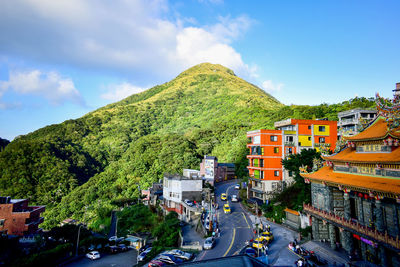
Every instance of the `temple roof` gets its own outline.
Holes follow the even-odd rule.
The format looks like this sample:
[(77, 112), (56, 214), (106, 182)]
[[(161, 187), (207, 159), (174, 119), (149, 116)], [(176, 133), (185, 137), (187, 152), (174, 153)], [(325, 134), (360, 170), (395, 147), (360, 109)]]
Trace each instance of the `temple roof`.
[(396, 195), (400, 195), (400, 179), (392, 178), (394, 179), (373, 176), (365, 175), (336, 172), (333, 171), (332, 167), (324, 167), (313, 173), (301, 173), (302, 178), (307, 178), (311, 180), (329, 183), (339, 186), (354, 188), (359, 189), (366, 189), (367, 191), (371, 191), (387, 193)]
[(366, 152), (356, 152), (356, 149), (347, 148), (343, 150), (339, 153), (331, 156), (322, 156), (325, 160), (334, 161), (344, 162), (367, 163), (386, 163), (391, 164), (396, 163), (400, 163), (400, 147), (395, 147), (392, 152), (388, 153)]
[(394, 138), (400, 138), (400, 127), (397, 128), (389, 131), (387, 125), (386, 119), (380, 116), (376, 118), (372, 124), (364, 130), (358, 134), (353, 136), (345, 137), (346, 140), (351, 141), (358, 141), (379, 140), (384, 139), (388, 136), (392, 136)]

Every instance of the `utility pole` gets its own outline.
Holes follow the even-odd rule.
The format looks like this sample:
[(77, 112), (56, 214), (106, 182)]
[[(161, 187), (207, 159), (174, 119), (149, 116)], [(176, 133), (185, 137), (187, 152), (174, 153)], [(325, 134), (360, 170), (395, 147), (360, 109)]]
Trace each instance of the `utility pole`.
[(76, 247), (76, 256), (78, 256), (78, 250), (79, 244), (80, 230), (83, 225), (84, 224), (80, 224), (79, 228), (78, 229), (78, 233)]

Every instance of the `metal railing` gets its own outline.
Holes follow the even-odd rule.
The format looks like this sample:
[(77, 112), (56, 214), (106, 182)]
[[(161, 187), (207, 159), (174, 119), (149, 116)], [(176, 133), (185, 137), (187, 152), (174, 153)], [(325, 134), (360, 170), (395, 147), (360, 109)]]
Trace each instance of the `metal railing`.
[(314, 207), (308, 204), (304, 204), (303, 207), (304, 211), (306, 211), (311, 214), (317, 215), (321, 217), (353, 230), (357, 232), (368, 236), (375, 239), (375, 240), (383, 242), (388, 244), (400, 250), (400, 244), (399, 235), (395, 238), (387, 234), (387, 232), (383, 233), (376, 230), (360, 224), (351, 220), (346, 219), (333, 213), (327, 212)]

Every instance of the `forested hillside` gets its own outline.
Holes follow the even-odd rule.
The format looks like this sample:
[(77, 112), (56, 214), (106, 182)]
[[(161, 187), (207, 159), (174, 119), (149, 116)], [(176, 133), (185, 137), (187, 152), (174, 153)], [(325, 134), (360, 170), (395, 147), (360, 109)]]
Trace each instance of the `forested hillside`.
[(70, 120), (63, 123), (42, 128), (32, 133), (18, 138), (6, 146), (0, 154), (0, 195), (9, 195), (15, 198), (30, 198), (33, 204), (46, 204), (45, 222), (41, 227), (51, 227), (68, 217), (82, 219), (86, 210), (85, 219), (95, 227), (105, 223), (114, 204), (122, 199), (137, 198), (139, 187), (145, 188), (162, 178), (163, 173), (181, 173), (183, 168), (199, 168), (200, 161), (204, 154), (215, 155), (223, 162), (236, 162), (238, 175), (243, 175), (246, 164), (246, 131), (262, 128), (272, 128), (275, 121), (291, 117), (307, 119), (326, 117), (335, 120), (338, 112), (357, 107), (374, 107), (372, 101), (364, 98), (358, 98), (341, 104), (312, 106), (285, 106), (259, 88), (239, 78), (230, 70), (222, 66), (205, 63), (193, 67), (182, 73), (173, 80), (94, 111), (76, 120)]
[(4, 149), (5, 146), (10, 143), (7, 139), (2, 139), (0, 136), (0, 152), (3, 148)]

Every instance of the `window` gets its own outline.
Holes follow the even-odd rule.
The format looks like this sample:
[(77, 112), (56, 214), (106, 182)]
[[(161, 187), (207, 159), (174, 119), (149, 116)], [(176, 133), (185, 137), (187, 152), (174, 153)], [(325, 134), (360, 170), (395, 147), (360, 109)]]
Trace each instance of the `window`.
[(308, 126), (308, 129), (311, 130), (311, 126)]
[(278, 177), (279, 175), (279, 171), (274, 171), (274, 176)]
[(293, 153), (293, 149), (290, 147), (288, 148), (287, 149), (287, 154), (292, 154)]
[(293, 142), (293, 136), (286, 136), (286, 142)]
[(274, 147), (274, 153), (279, 153), (279, 147)]
[(260, 136), (254, 136), (253, 139), (253, 144), (260, 144)]
[(319, 137), (319, 143), (325, 143), (325, 137)]
[(319, 131), (321, 132), (325, 132), (325, 126), (319, 126)]
[(264, 167), (264, 159), (260, 159), (260, 167)]
[(311, 137), (308, 137), (308, 141), (311, 141)]
[(264, 155), (264, 147), (261, 147), (261, 155)]
[(264, 177), (264, 171), (260, 171), (260, 179), (263, 179)]
[(270, 136), (270, 140), (276, 142), (278, 140), (277, 136)]
[(0, 219), (0, 227), (3, 227), (4, 225), (4, 223), (5, 219)]
[(274, 182), (271, 184), (272, 190), (274, 190), (278, 189), (278, 183)]
[(289, 171), (288, 174), (289, 177), (292, 177), (293, 176), (293, 172), (291, 171)]

